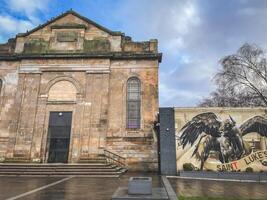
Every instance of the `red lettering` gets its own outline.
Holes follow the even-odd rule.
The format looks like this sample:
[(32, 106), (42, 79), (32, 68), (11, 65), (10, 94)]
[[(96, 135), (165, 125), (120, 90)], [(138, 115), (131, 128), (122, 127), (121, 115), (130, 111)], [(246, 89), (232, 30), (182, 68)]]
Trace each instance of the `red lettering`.
[[(231, 163), (233, 168), (237, 169), (238, 169), (237, 162), (238, 161), (235, 161)], [(234, 166), (235, 167), (233, 167), (233, 166)]]

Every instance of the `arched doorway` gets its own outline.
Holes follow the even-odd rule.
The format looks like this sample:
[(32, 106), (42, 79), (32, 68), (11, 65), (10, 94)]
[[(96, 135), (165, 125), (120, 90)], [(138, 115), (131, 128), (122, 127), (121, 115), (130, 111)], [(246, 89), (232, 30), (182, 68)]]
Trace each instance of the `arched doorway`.
[[(68, 163), (71, 130), (72, 118), (72, 111), (61, 111), (59, 106), (58, 108), (60, 110), (54, 110), (49, 113), (48, 135), (47, 140), (48, 154), (47, 163)], [(69, 102), (76, 102), (77, 89), (73, 83), (67, 80), (62, 80), (53, 84), (50, 88), (48, 92), (48, 97), (47, 101), (51, 103), (62, 104)]]

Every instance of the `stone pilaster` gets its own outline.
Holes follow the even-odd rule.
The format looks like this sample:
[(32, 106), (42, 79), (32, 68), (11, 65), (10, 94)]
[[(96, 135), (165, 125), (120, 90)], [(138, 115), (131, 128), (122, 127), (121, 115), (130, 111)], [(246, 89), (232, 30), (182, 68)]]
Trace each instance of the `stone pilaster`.
[[(102, 75), (102, 99), (101, 103), (100, 120), (100, 126), (99, 130), (100, 132), (100, 136), (99, 147), (100, 151), (105, 148), (106, 148), (106, 140), (108, 125), (108, 115), (109, 97), (109, 73), (106, 73)], [(102, 153), (101, 151), (100, 153)]]
[(22, 96), (19, 119), (18, 124), (18, 129), (16, 138), (16, 142), (13, 157), (16, 157), (28, 159), (30, 158), (30, 153), (35, 122), (36, 113), (37, 109), (37, 102), (39, 90), (40, 78), (40, 74), (27, 74), (23, 77), (25, 78)]
[(31, 154), (31, 160), (35, 162), (44, 162), (45, 148), (45, 144), (43, 144), (43, 135), (45, 135), (46, 130), (45, 126), (46, 110), (47, 95), (39, 95), (38, 98), (38, 102), (37, 111), (35, 119), (35, 123), (34, 134), (32, 139)]
[(18, 83), (14, 103), (13, 109), (12, 107), (14, 113), (14, 117), (11, 121), (9, 125), (9, 137), (6, 154), (6, 158), (9, 159), (13, 157), (14, 148), (15, 148), (17, 132), (18, 128), (18, 124), (20, 116), (20, 110), (22, 99), (23, 90), (24, 86), (24, 82), (26, 74), (19, 74)]
[(84, 96), (81, 94), (77, 94), (77, 99), (74, 114), (72, 120), (74, 120), (74, 122), (72, 122), (73, 128), (72, 126), (71, 144), (70, 143), (71, 147), (70, 146), (71, 153), (70, 162), (78, 162), (80, 155), (80, 146), (82, 131), (83, 118), (84, 106), (83, 104), (84, 100)]
[(109, 89), (109, 74), (108, 70), (103, 72), (87, 72), (86, 91), (86, 97), (85, 97), (83, 118), (84, 118), (83, 128), (83, 132), (81, 136), (81, 158), (88, 158), (88, 157), (103, 153), (103, 150), (105, 147), (106, 136), (108, 120), (108, 107), (109, 95), (108, 97)]
[(92, 86), (93, 78), (93, 74), (86, 73), (86, 77), (85, 96), (84, 104), (83, 121), (83, 125), (82, 123), (83, 129), (81, 136), (80, 158), (83, 159), (81, 158), (85, 159), (89, 157), (89, 142), (90, 138), (91, 120), (92, 103), (93, 93), (93, 84)]

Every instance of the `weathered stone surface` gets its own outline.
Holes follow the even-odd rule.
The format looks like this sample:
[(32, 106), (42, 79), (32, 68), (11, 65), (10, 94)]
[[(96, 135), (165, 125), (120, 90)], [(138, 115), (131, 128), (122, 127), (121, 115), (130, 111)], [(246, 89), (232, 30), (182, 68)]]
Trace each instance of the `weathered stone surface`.
[(152, 178), (150, 177), (130, 177), (129, 181), (128, 182), (128, 194), (137, 195), (137, 194), (146, 195), (152, 194)]
[(24, 51), (22, 52), (27, 53), (46, 53), (49, 49), (49, 43), (45, 41), (41, 38), (39, 39), (32, 39), (26, 42), (25, 41), (24, 47)]
[(109, 52), (110, 50), (110, 43), (108, 39), (104, 39), (98, 38), (100, 39), (89, 40), (85, 40), (84, 43), (84, 51), (87, 52)]
[[(124, 40), (124, 34), (111, 31), (87, 19), (72, 11), (68, 11), (62, 15), (24, 34), (20, 34), (13, 40), (4, 45), (0, 45), (0, 78), (3, 82), (0, 95), (0, 161), (4, 160), (36, 162), (47, 162), (49, 146), (47, 144), (48, 137), (49, 113), (53, 111), (69, 111), (73, 112), (68, 162), (79, 162), (79, 160), (103, 154), (105, 148), (126, 158), (129, 169), (156, 170), (157, 166), (157, 148), (152, 129), (155, 118), (158, 111), (158, 68), (160, 57), (157, 51), (157, 41), (153, 40), (143, 43), (136, 43), (129, 40), (127, 45)], [(141, 128), (137, 130), (126, 129), (126, 84), (128, 79), (133, 76), (139, 78), (141, 82)]]

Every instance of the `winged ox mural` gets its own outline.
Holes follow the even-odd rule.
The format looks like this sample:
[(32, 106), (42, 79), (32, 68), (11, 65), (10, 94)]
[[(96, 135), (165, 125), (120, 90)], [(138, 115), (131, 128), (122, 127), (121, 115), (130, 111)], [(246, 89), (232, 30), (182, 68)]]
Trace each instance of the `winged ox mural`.
[(238, 126), (233, 118), (229, 115), (228, 119), (221, 121), (214, 113), (210, 112), (199, 114), (192, 118), (192, 120), (185, 124), (182, 128), (179, 133), (179, 141), (183, 149), (187, 146), (194, 147), (193, 152), (191, 156), (195, 156), (200, 162), (200, 169), (203, 170), (204, 164), (212, 151), (218, 153), (218, 158), (221, 163), (227, 163), (233, 161), (238, 160), (250, 154), (251, 150), (247, 148), (244, 142), (243, 138), (246, 134), (254, 132), (258, 133), (262, 136), (267, 137), (267, 119), (261, 116), (256, 116), (249, 119), (239, 126)]

